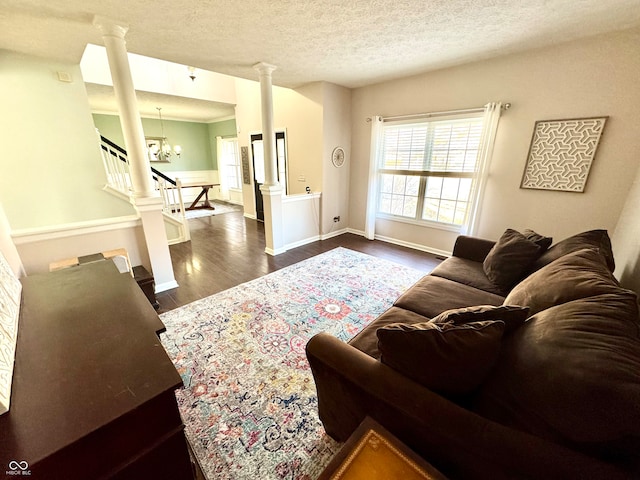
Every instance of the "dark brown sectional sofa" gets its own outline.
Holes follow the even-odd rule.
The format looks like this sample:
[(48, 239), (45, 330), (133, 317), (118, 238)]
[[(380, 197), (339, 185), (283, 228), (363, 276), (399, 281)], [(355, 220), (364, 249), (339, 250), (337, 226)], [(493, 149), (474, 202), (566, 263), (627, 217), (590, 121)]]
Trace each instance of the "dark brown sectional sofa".
[(375, 419), (450, 478), (535, 479), (640, 478), (640, 326), (636, 294), (620, 287), (612, 273), (615, 266), (609, 237), (604, 229), (584, 232), (550, 246), (551, 239), (527, 231), (522, 234), (508, 229), (498, 242), (464, 236), (458, 238), (451, 256), (402, 295), (393, 306), (347, 344), (325, 333), (314, 336), (307, 345), (307, 356), (317, 385), (319, 416), (329, 436), (344, 442), (367, 415)]

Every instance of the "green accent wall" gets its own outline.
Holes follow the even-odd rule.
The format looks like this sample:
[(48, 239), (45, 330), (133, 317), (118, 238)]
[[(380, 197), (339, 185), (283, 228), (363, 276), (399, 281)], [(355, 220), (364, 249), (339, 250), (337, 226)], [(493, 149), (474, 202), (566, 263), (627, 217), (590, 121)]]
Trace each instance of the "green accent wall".
[[(164, 135), (172, 146), (179, 145), (183, 148), (180, 158), (172, 153), (170, 162), (151, 162), (153, 167), (163, 172), (213, 170), (217, 169), (217, 163), (215, 159), (215, 150), (212, 154), (211, 141), (208, 124), (195, 122), (168, 120), (163, 119)], [(93, 114), (94, 123), (102, 135), (120, 146), (126, 149), (118, 115)], [(142, 123), (145, 136), (152, 137), (162, 137), (162, 128), (159, 119), (142, 118)], [(212, 141), (215, 142), (215, 135)]]
[[(0, 198), (12, 231), (134, 215), (136, 211), (129, 203), (104, 191), (106, 177), (85, 88), (79, 65), (38, 58), (0, 50), (1, 75), (0, 80), (0, 130), (3, 141), (3, 154), (0, 158)], [(58, 81), (56, 72), (68, 72), (74, 80), (70, 83)]]

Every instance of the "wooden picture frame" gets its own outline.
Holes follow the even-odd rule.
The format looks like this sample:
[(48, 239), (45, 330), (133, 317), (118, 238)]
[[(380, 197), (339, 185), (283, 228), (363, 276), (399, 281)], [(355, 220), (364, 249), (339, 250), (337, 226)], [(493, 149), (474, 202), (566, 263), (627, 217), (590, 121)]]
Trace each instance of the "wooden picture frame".
[(537, 121), (535, 124), (527, 160), (523, 174), (520, 187), (524, 189), (535, 189), (574, 192), (583, 193), (589, 174), (606, 121), (608, 116), (596, 117)]
[(248, 146), (243, 146), (239, 149), (241, 149), (241, 162), (242, 168), (243, 184), (250, 185), (250, 174), (249, 155)]

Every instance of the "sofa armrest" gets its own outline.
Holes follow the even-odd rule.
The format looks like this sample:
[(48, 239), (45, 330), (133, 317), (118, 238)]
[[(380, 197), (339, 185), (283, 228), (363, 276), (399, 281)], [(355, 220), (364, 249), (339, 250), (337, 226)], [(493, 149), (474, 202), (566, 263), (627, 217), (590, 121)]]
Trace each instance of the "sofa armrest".
[(453, 256), (479, 262), (483, 262), (489, 252), (496, 242), (495, 241), (469, 236), (461, 235), (457, 237), (452, 254)]
[(451, 402), (409, 379), (364, 353), (326, 333), (319, 333), (308, 342), (306, 352), (316, 384), (319, 414), (327, 433), (335, 439), (345, 441), (368, 414), (437, 468), (452, 478), (490, 478), (494, 479), (521, 478), (569, 479), (574, 478), (629, 478), (625, 473), (610, 465), (531, 435), (492, 422)]

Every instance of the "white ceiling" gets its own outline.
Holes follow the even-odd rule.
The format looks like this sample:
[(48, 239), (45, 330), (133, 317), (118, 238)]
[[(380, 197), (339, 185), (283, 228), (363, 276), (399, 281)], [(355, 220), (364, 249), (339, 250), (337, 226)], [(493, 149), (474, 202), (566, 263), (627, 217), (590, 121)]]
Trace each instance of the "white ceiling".
[(468, 62), (545, 46), (610, 31), (626, 29), (640, 25), (640, 0), (277, 0), (182, 0), (37, 0), (2, 0), (0, 15), (0, 48), (77, 63), (87, 43), (103, 44), (92, 20), (95, 13), (128, 23), (127, 48), (130, 52), (234, 76), (256, 80), (258, 75), (251, 66), (261, 61), (277, 65), (272, 79), (277, 86), (295, 87), (319, 80), (350, 87), (357, 87)]

